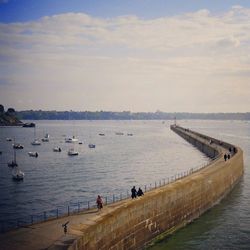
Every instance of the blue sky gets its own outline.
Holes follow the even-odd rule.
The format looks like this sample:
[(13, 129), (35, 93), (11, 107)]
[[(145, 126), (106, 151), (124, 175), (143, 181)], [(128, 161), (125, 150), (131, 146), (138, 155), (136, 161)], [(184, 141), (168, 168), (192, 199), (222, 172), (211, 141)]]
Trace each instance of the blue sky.
[(31, 1), (23, 0), (0, 0), (0, 101), (6, 107), (13, 107), (18, 110), (32, 109), (55, 110), (103, 110), (118, 111), (129, 110), (134, 112), (141, 111), (190, 112), (249, 112), (250, 84), (250, 1), (203, 1), (123, 0), (104, 1), (99, 0), (75, 1), (53, 0)]
[(234, 5), (240, 5), (244, 7), (250, 7), (250, 1), (244, 0), (198, 0), (129, 0), (0, 0), (0, 22), (20, 22), (38, 19), (44, 16), (48, 16), (58, 14), (72, 12), (82, 12), (97, 17), (106, 17), (104, 18), (126, 15), (135, 15), (141, 18), (154, 18), (169, 15), (176, 15), (188, 12), (193, 12), (202, 9), (208, 9), (213, 12), (218, 12), (227, 11)]

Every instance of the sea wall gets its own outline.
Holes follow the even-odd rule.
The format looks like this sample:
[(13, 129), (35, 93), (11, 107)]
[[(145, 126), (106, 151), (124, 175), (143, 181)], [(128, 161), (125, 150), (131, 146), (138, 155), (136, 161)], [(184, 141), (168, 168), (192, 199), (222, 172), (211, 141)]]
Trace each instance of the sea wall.
[[(169, 184), (148, 192), (142, 197), (133, 200), (130, 199), (106, 206), (101, 214), (95, 221), (88, 224), (80, 225), (71, 232), (79, 236), (76, 239), (69, 249), (136, 249), (141, 249), (154, 238), (162, 233), (170, 234), (179, 228), (184, 226), (199, 216), (220, 201), (234, 186), (239, 180), (243, 173), (243, 153), (241, 149), (235, 146), (201, 134), (193, 131), (176, 126), (170, 128), (210, 157), (214, 158), (208, 166), (181, 179)], [(234, 149), (230, 159), (225, 161), (223, 157), (225, 153), (229, 154), (229, 148)]]

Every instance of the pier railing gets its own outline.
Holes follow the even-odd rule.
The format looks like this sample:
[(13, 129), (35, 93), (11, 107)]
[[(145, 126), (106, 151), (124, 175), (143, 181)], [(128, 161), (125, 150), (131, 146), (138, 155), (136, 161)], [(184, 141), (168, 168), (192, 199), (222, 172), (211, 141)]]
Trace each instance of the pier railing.
[[(73, 215), (79, 214), (91, 209), (97, 208), (95, 199), (87, 201), (81, 201), (71, 202), (67, 205), (61, 205), (56, 208), (44, 211), (40, 213), (32, 214), (28, 216), (16, 219), (10, 220), (9, 219), (5, 221), (4, 220), (0, 221), (0, 232), (4, 233), (10, 230), (22, 227), (32, 227), (32, 225), (43, 222), (68, 216)], [(139, 185), (145, 193), (157, 188), (164, 186), (179, 180), (188, 176), (210, 165), (211, 161), (200, 166), (184, 171), (163, 179), (154, 182), (149, 184), (143, 185)], [(117, 202), (130, 198), (132, 193), (128, 190), (119, 194), (115, 194), (107, 196), (102, 196), (103, 201), (105, 205), (111, 204)], [(218, 156), (210, 160), (216, 160)]]

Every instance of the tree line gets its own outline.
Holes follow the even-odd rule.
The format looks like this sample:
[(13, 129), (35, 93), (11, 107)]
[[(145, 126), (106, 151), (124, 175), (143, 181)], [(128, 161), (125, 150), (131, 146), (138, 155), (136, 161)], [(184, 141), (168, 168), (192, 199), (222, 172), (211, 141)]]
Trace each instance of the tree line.
[(124, 111), (120, 112), (106, 111), (54, 111), (32, 110), (27, 110), (25, 111), (16, 111), (17, 117), (22, 120), (172, 120), (176, 119), (179, 120), (188, 119), (215, 120), (250, 120), (250, 112), (244, 113), (192, 113), (184, 112), (170, 113), (158, 111), (156, 112), (136, 112)]

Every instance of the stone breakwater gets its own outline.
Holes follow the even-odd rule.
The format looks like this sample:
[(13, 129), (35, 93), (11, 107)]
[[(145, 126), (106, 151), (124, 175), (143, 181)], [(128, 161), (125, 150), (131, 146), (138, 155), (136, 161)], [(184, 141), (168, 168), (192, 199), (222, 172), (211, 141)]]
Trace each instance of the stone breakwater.
[[(136, 199), (128, 199), (105, 206), (101, 212), (91, 211), (77, 215), (71, 216), (34, 225), (30, 228), (20, 229), (5, 234), (0, 237), (0, 249), (68, 249), (72, 250), (95, 249), (141, 249), (158, 236), (163, 234), (167, 235), (186, 225), (212, 207), (228, 194), (239, 180), (243, 174), (243, 152), (239, 147), (178, 126), (172, 125), (171, 129), (211, 158), (211, 162), (205, 167), (197, 171), (190, 170), (189, 174), (176, 181), (160, 187), (145, 193), (145, 195)], [(66, 221), (70, 221), (67, 236), (63, 235), (61, 224)], [(224, 154), (230, 154), (230, 159), (224, 160)]]
[[(196, 147), (201, 151), (213, 159), (208, 166), (177, 181), (149, 192), (142, 197), (136, 200), (130, 200), (124, 201), (119, 204), (115, 204), (110, 213), (106, 213), (99, 217), (93, 224), (74, 227), (79, 236), (69, 249), (140, 249), (157, 236), (163, 233), (166, 235), (172, 233), (198, 217), (217, 203), (233, 188), (243, 174), (243, 152), (239, 147), (178, 126), (172, 125), (171, 129)], [(229, 154), (229, 149), (234, 150), (229, 160), (224, 160), (224, 154)]]

